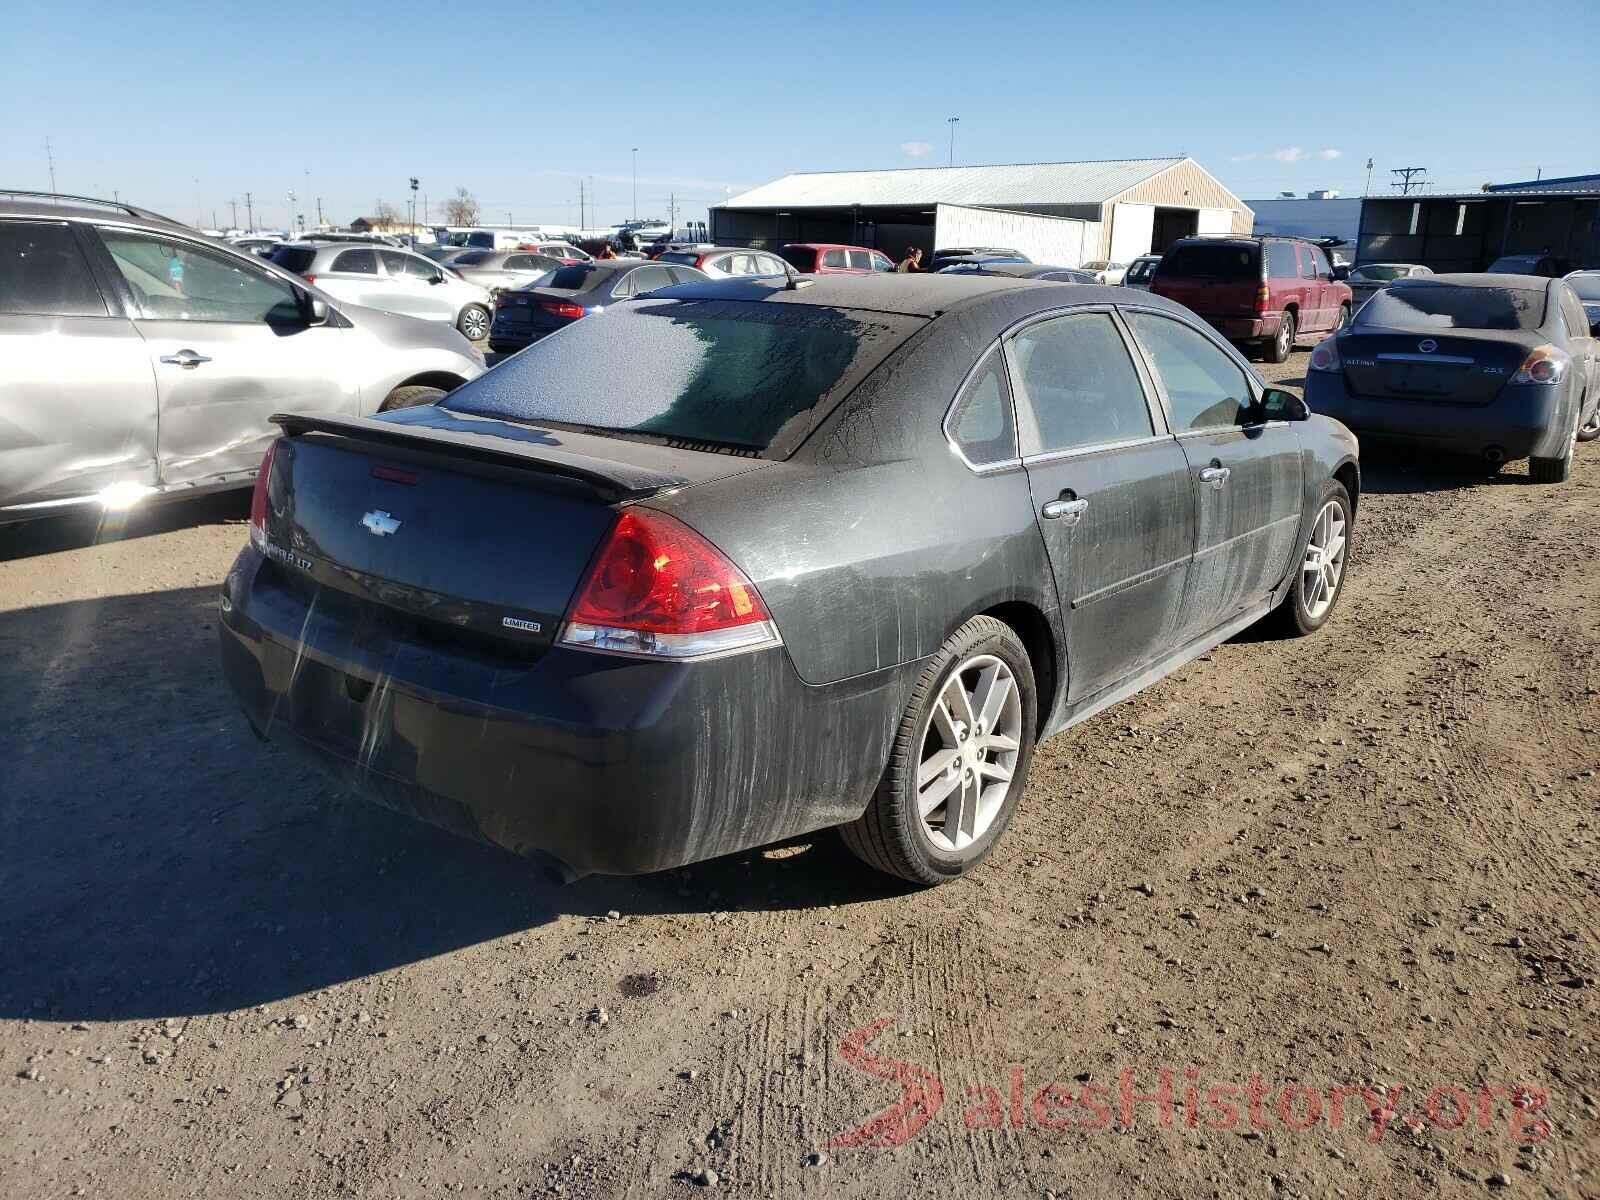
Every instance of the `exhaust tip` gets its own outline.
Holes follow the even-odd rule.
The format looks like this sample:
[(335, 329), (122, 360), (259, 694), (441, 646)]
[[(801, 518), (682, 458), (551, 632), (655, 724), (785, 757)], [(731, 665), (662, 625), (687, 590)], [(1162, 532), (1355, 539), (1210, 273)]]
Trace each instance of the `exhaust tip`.
[(1486, 461), (1493, 463), (1501, 463), (1505, 461), (1506, 455), (1504, 449), (1498, 446), (1489, 446), (1484, 450), (1483, 455)]

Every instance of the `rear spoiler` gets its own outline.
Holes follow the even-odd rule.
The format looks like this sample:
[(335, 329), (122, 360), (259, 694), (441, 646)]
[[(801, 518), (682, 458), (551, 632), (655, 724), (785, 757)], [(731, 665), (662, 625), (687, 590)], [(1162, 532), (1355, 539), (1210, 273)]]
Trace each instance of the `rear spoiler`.
[[(610, 502), (637, 500), (692, 482), (691, 478), (583, 452), (573, 447), (603, 451), (607, 439), (585, 434), (560, 432), (561, 444), (548, 444), (535, 439), (551, 435), (529, 428), (525, 439), (463, 429), (364, 418), (278, 413), (269, 418), (290, 438), (309, 433), (324, 434), (452, 458), (536, 471), (582, 483)], [(503, 432), (509, 428), (504, 422), (489, 422)], [(459, 425), (471, 424), (466, 418)]]

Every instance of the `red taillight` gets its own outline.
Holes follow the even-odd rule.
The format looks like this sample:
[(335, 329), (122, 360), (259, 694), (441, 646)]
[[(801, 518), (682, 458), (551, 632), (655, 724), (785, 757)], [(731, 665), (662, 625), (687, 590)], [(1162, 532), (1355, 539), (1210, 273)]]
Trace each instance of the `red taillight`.
[(713, 545), (673, 517), (647, 509), (632, 509), (618, 519), (588, 571), (570, 611), (561, 641), (580, 647), (645, 655), (687, 658), (777, 644), (779, 639), (766, 607), (751, 581)]
[(1264, 282), (1258, 287), (1255, 303), (1255, 311), (1259, 314), (1265, 314), (1271, 310), (1270, 291), (1269, 285)]
[(1570, 357), (1566, 352), (1551, 344), (1545, 344), (1533, 349), (1509, 381), (1514, 384), (1547, 384), (1561, 382), (1570, 363)]
[(1311, 354), (1307, 366), (1309, 371), (1338, 372), (1343, 369), (1338, 349), (1336, 336), (1330, 335), (1316, 345)]
[(316, 275), (312, 274), (304, 274), (303, 279), (310, 284), (314, 284), (316, 280)]
[(270, 479), (276, 450), (281, 439), (275, 439), (269, 445), (265, 453), (254, 484), (249, 521), (250, 537), (252, 542), (260, 545), (265, 539), (265, 526), (268, 507)]
[(546, 312), (564, 318), (574, 319), (583, 317), (586, 311), (583, 306), (572, 302), (554, 301), (540, 301), (540, 308)]

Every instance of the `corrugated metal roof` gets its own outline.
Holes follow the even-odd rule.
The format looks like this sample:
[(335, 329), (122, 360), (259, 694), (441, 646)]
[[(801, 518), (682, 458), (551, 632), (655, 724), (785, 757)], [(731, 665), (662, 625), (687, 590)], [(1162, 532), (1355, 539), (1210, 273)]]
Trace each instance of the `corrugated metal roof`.
[(1572, 192), (1600, 190), (1600, 174), (1582, 175), (1536, 180), (1491, 184), (1487, 190), (1493, 192), (1511, 191), (1516, 192)]
[(929, 206), (939, 203), (992, 206), (1097, 204), (1185, 160), (1180, 157), (1075, 162), (794, 173), (750, 190), (725, 202), (721, 207), (735, 209), (845, 207), (856, 204), (868, 206)]
[(1493, 200), (1524, 197), (1535, 200), (1542, 199), (1583, 198), (1600, 196), (1600, 182), (1593, 186), (1584, 187), (1511, 189), (1492, 191), (1480, 191), (1452, 193), (1428, 193), (1420, 192), (1407, 195), (1374, 195), (1362, 198), (1367, 201), (1390, 201), (1397, 202)]

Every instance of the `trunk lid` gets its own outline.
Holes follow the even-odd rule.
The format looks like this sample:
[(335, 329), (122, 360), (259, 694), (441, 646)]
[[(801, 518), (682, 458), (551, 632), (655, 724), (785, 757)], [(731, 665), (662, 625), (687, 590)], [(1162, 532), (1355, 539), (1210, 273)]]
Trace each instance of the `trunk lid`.
[(550, 645), (586, 567), (615, 518), (618, 504), (763, 467), (765, 460), (458, 414), (427, 405), (375, 419), (276, 415), (286, 434), (273, 459), (263, 550), (275, 583), (313, 602), (323, 618), (394, 630), (533, 656)]
[(1373, 327), (1350, 330), (1340, 337), (1338, 348), (1347, 389), (1353, 394), (1366, 397), (1482, 406), (1493, 401), (1539, 340), (1537, 335), (1495, 331), (1473, 331), (1469, 337), (1429, 331)]

